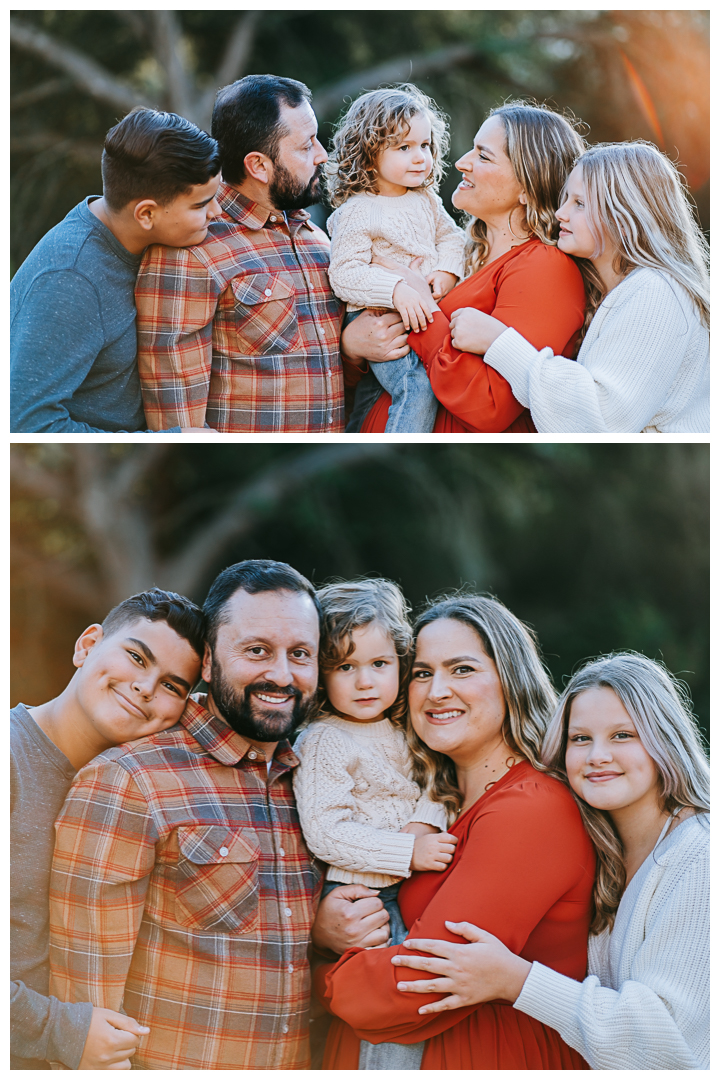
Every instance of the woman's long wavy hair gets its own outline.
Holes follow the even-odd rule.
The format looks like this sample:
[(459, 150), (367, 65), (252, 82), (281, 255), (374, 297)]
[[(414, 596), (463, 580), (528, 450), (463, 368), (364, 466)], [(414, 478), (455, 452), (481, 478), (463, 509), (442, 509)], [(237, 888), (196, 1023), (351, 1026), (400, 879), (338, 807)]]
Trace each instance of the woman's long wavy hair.
[[(565, 762), (570, 714), (573, 702), (583, 691), (605, 686), (614, 692), (630, 716), (643, 746), (657, 767), (659, 804), (668, 814), (679, 808), (690, 807), (700, 814), (709, 810), (709, 769), (687, 688), (670, 674), (663, 665), (637, 653), (624, 652), (604, 656), (587, 664), (572, 677), (560, 698), (547, 730), (542, 750), (542, 760), (548, 771), (569, 785)], [(626, 883), (622, 843), (609, 813), (593, 807), (575, 794), (585, 826), (597, 851), (598, 867), (593, 896), (593, 913), (590, 931), (594, 935), (612, 926)]]
[[(511, 753), (521, 755), (536, 767), (541, 768), (541, 748), (546, 728), (556, 702), (556, 695), (540, 656), (535, 633), (494, 597), (478, 595), (449, 595), (430, 603), (415, 622), (415, 641), (424, 627), (440, 619), (452, 619), (468, 626), (478, 635), (484, 650), (496, 665), (506, 706), (506, 712), (502, 728), (503, 738)], [(416, 734), (408, 715), (406, 733), (414, 764), (414, 779), (427, 790), (435, 801), (444, 803), (451, 819), (457, 816), (462, 801), (454, 765), (450, 758), (427, 747)]]
[[(491, 110), (487, 117), (496, 116), (501, 120), (505, 129), (506, 141), (505, 149), (518, 182), (526, 193), (526, 200), (524, 229), (545, 244), (556, 246), (559, 233), (559, 224), (555, 216), (560, 200), (560, 195), (569, 174), (585, 147), (585, 142), (573, 125), (580, 122), (557, 113), (544, 105), (516, 100)], [(465, 251), (466, 275), (474, 273), (483, 265), (489, 250), (485, 222), (470, 216), (465, 226), (468, 237)]]
[[(585, 151), (578, 160), (586, 193), (586, 212), (588, 225), (596, 245), (592, 258), (602, 253), (605, 233), (617, 252), (614, 262), (615, 272), (624, 276), (636, 267), (646, 267), (666, 272), (689, 293), (704, 325), (709, 327), (709, 248), (706, 238), (693, 216), (685, 180), (670, 159), (649, 142), (639, 140), (635, 142), (598, 144)], [(583, 273), (589, 300), (588, 308), (589, 322), (605, 295), (604, 286), (589, 260), (577, 260)]]
[(364, 193), (377, 193), (376, 162), (381, 151), (400, 142), (406, 137), (413, 117), (419, 114), (425, 114), (430, 122), (433, 169), (420, 188), (430, 188), (439, 184), (445, 169), (445, 158), (449, 150), (449, 128), (447, 119), (433, 100), (412, 84), (406, 83), (394, 87), (378, 89), (364, 94), (354, 101), (339, 122), (334, 135), (332, 149), (324, 171), (331, 204), (337, 208), (353, 195)]

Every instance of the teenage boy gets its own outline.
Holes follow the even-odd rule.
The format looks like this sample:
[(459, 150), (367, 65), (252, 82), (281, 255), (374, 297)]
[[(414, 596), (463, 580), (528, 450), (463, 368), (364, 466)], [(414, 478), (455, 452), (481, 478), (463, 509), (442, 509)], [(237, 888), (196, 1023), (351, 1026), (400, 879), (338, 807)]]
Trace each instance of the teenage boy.
[(137, 431), (146, 428), (136, 361), (136, 315), (134, 289), (142, 252), (150, 243), (181, 247), (202, 242), (219, 209), (215, 199), (219, 181), (219, 157), (216, 141), (181, 116), (138, 107), (107, 133), (102, 159), (103, 197), (91, 196), (77, 206), (39, 242), (17, 272), (11, 284), (11, 430), (15, 432), (98, 432)]
[(93, 1008), (88, 999), (72, 1004), (49, 996), (49, 884), (54, 841), (54, 824), (76, 772), (105, 749), (167, 729), (178, 722), (201, 669), (204, 622), (201, 610), (183, 596), (154, 589), (127, 599), (112, 610), (103, 623), (89, 626), (76, 642), (73, 662), (77, 669), (66, 689), (57, 698), (31, 709), (21, 704), (11, 710), (11, 1069), (49, 1069), (52, 1065), (75, 1069), (128, 1068), (141, 1036), (149, 1032), (132, 1018), (110, 1009)]

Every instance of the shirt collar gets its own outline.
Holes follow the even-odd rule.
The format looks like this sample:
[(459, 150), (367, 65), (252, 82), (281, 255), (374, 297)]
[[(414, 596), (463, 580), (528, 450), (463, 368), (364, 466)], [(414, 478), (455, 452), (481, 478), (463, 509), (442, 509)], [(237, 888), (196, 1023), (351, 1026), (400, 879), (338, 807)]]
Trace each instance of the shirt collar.
[[(249, 741), (237, 733), (224, 721), (208, 711), (206, 707), (207, 695), (198, 694), (188, 699), (180, 724), (188, 731), (205, 752), (224, 765), (235, 766), (243, 759), (252, 745)], [(293, 768), (299, 764), (299, 760), (292, 750), (287, 739), (278, 743), (273, 759), (287, 768)]]
[[(233, 220), (251, 230), (259, 230), (265, 227), (272, 212), (251, 200), (221, 180), (218, 190), (217, 199), (223, 211)], [(298, 228), (310, 221), (310, 214), (303, 209), (276, 213), (279, 219), (285, 218), (289, 228)], [(311, 224), (307, 227), (312, 228)]]

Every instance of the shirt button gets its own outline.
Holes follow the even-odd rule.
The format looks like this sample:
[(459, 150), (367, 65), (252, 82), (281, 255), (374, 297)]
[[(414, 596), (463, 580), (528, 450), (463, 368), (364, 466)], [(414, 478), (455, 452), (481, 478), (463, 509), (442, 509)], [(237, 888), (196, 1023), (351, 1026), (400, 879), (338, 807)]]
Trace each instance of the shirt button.
[(286, 907), (284, 910), (284, 914), (288, 917), (292, 916), (292, 911), (291, 909)]
[(329, 414), (328, 419), (328, 423), (331, 424), (333, 423), (333, 415), (331, 414)]
[(219, 849), (219, 853), (221, 857), (226, 857), (229, 853), (229, 849), (224, 846)]
[(253, 750), (248, 753), (248, 758), (254, 761), (257, 757), (257, 753)]
[(319, 333), (324, 336), (325, 335), (325, 331), (321, 326), (319, 329)]
[(291, 973), (294, 971), (294, 965), (290, 964), (288, 966), (288, 972)]
[(264, 289), (264, 294), (269, 297), (270, 296), (272, 295), (272, 290), (270, 289), (266, 289), (265, 291)]
[(273, 223), (274, 222), (277, 220), (276, 216), (271, 214), (270, 219)]
[(285, 1035), (286, 1034), (289, 1032), (289, 1026), (287, 1025), (283, 1025), (282, 1031)]
[(285, 855), (285, 851), (282, 847), (278, 849), (278, 854), (282, 857), (286, 856)]

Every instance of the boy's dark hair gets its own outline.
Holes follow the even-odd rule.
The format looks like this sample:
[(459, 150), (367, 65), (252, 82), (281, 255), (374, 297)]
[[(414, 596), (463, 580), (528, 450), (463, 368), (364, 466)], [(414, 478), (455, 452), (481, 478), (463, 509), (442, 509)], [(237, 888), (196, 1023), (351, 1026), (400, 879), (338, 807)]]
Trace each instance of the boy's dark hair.
[(143, 198), (152, 198), (161, 205), (165, 205), (194, 186), (205, 184), (220, 171), (219, 150), (214, 139), (189, 121), (173, 113), (136, 107), (107, 133), (102, 158), (103, 194), (109, 208), (119, 211), (131, 201)]
[(207, 621), (206, 638), (211, 648), (215, 647), (219, 627), (227, 621), (223, 616), (228, 602), (237, 591), (242, 590), (251, 594), (284, 590), (297, 593), (305, 593), (312, 599), (321, 622), (322, 614), (314, 587), (306, 578), (288, 564), (278, 561), (261, 559), (248, 560), (233, 564), (218, 575), (209, 590), (203, 609)]
[(280, 139), (288, 132), (280, 117), (281, 103), (295, 109), (305, 101), (310, 103), (312, 99), (311, 90), (303, 83), (292, 79), (268, 75), (250, 75), (220, 89), (216, 98), (212, 118), (211, 131), (219, 146), (224, 181), (236, 185), (246, 178), (244, 159), (250, 152), (261, 152), (275, 162)]
[(203, 658), (205, 641), (205, 617), (201, 608), (183, 595), (154, 588), (125, 599), (111, 610), (102, 623), (103, 632), (106, 637), (115, 632), (123, 626), (141, 619), (146, 619), (152, 622), (163, 621), (180, 636), (186, 640), (201, 659)]

